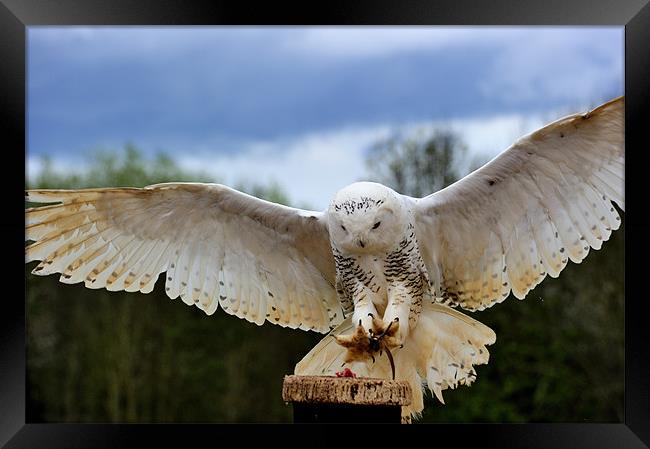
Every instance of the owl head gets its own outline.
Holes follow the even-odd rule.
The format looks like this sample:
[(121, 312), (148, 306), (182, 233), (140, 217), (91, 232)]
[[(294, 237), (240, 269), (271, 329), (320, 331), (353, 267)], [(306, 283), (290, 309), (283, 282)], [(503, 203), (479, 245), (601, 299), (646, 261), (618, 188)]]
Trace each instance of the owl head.
[(349, 253), (357, 253), (368, 254), (389, 252), (403, 238), (408, 226), (408, 212), (400, 195), (393, 190), (383, 185), (372, 182), (356, 182), (338, 191), (329, 206), (328, 211), (328, 222), (330, 238), (334, 246)]

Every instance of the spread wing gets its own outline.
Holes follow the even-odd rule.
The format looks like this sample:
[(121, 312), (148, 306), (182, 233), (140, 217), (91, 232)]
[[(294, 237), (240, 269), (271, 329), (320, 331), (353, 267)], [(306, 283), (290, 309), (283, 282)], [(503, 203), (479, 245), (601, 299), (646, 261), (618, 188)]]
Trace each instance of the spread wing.
[(342, 320), (341, 307), (334, 288), (335, 269), (325, 219), (322, 213), (300, 210), (261, 200), (219, 184), (169, 183), (139, 188), (114, 188), (71, 190), (34, 190), (25, 192), (28, 202), (59, 203), (26, 210), (26, 239), (35, 242), (26, 247), (26, 261), (42, 260), (32, 272), (39, 275), (62, 273), (60, 280), (65, 283), (84, 282), (86, 287), (130, 291), (151, 292), (160, 273), (166, 272), (165, 290), (170, 298), (181, 297), (186, 304), (195, 305), (211, 315), (220, 306), (226, 312), (260, 325), (265, 321), (293, 328), (310, 329), (325, 332)]
[(612, 202), (624, 210), (624, 98), (620, 97), (587, 113), (568, 116), (552, 123), (521, 139), (486, 165), (450, 186), (415, 202), (418, 239), (431, 277), (443, 298), (468, 310), (481, 310), (505, 299), (511, 291), (520, 300), (548, 275), (557, 277), (569, 260), (580, 264), (591, 248), (598, 249), (620, 225), (620, 218)]

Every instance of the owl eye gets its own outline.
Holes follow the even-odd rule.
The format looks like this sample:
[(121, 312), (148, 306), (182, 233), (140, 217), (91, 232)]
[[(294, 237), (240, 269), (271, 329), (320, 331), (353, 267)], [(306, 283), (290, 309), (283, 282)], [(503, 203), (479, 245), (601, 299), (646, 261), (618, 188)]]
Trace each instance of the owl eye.
[(381, 222), (376, 222), (372, 228), (372, 229), (376, 229), (380, 226)]
[(341, 227), (344, 231), (348, 231), (347, 230), (345, 227), (346, 226), (341, 225)]

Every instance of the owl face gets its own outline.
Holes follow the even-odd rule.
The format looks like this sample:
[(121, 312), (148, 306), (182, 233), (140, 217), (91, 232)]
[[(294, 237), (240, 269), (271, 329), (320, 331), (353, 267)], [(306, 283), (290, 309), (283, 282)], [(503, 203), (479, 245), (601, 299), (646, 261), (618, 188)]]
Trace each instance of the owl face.
[(353, 183), (337, 193), (328, 210), (328, 218), (330, 237), (333, 244), (338, 248), (350, 253), (368, 254), (379, 253), (384, 254), (392, 249), (402, 239), (408, 223), (407, 214), (397, 193), (383, 185), (367, 182)]

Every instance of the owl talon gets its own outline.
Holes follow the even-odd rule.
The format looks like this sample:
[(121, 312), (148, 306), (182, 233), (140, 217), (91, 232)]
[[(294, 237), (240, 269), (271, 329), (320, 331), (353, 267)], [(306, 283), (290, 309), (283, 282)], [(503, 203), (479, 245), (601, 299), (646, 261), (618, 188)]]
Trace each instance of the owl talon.
[(383, 349), (390, 350), (403, 349), (403, 343), (400, 338), (399, 331), (400, 326), (398, 317), (389, 322), (387, 326), (382, 331), (374, 333), (373, 337), (378, 342), (375, 346), (379, 350)]
[(344, 361), (344, 363), (366, 360), (371, 351), (370, 346), (371, 337), (359, 320), (359, 324), (351, 335), (342, 335), (334, 336), (337, 343), (347, 349), (346, 355)]
[(391, 350), (402, 348), (404, 347), (398, 335), (399, 327), (399, 318), (392, 319), (387, 325), (381, 320), (376, 318), (371, 312), (367, 314), (372, 320), (372, 327), (368, 329), (364, 327), (361, 318), (358, 325), (353, 333), (349, 335), (342, 335), (334, 336), (338, 344), (347, 349), (344, 361), (344, 364), (353, 362), (368, 361), (376, 362), (375, 354), (379, 353), (380, 358), (385, 352), (390, 362), (394, 380), (394, 364)]

